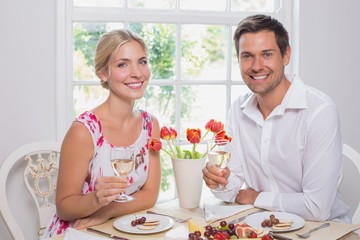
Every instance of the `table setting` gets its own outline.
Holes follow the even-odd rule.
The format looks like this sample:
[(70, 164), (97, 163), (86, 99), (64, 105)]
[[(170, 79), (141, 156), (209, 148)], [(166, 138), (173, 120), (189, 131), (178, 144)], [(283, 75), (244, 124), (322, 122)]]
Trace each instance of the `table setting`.
[[(261, 222), (267, 216), (274, 214), (280, 218), (285, 218), (293, 221), (292, 228), (282, 231), (272, 231), (277, 240), (299, 240), (303, 239), (314, 240), (333, 240), (337, 239), (346, 240), (351, 240), (360, 239), (359, 234), (353, 231), (360, 229), (360, 224), (347, 224), (336, 222), (318, 222), (306, 221), (294, 214), (279, 212), (271, 212), (256, 208), (251, 205), (240, 205), (233, 203), (227, 203), (219, 200), (210, 195), (203, 197), (202, 202), (198, 208), (189, 209), (181, 208), (177, 199), (171, 200), (157, 204), (151, 209), (128, 215), (112, 219), (101, 225), (95, 226), (90, 229), (79, 230), (69, 229), (64, 236), (57, 236), (52, 239), (57, 240), (75, 240), (84, 239), (91, 240), (114, 239), (126, 240), (133, 239), (142, 239), (187, 240), (190, 232), (197, 228), (203, 228), (208, 225), (214, 226), (218, 226), (222, 220), (228, 223), (245, 223), (255, 228), (261, 228)], [(135, 226), (131, 226), (131, 221), (142, 217), (146, 217), (147, 221), (159, 220), (159, 224), (154, 228), (147, 230), (140, 230)], [(322, 228), (311, 232), (309, 238), (302, 238), (298, 236), (320, 226), (325, 223), (330, 223)]]

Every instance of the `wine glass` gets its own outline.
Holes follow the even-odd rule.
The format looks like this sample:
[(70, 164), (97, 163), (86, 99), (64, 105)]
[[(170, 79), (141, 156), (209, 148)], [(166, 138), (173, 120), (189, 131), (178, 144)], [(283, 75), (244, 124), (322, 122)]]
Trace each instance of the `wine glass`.
[[(229, 142), (229, 140), (223, 139), (221, 140), (216, 140), (208, 142), (207, 149), (208, 153), (207, 154), (210, 164), (218, 168), (219, 171), (222, 171), (227, 165), (230, 159), (231, 153), (227, 150), (227, 146)], [(224, 186), (219, 184), (218, 188), (212, 189), (211, 190), (211, 191), (220, 192), (229, 190)]]
[[(111, 148), (110, 157), (110, 162), (115, 174), (119, 177), (125, 179), (127, 178), (129, 173), (133, 170), (135, 160), (134, 147), (113, 147), (115, 148)], [(120, 202), (126, 202), (134, 200), (135, 198), (126, 194), (123, 191), (118, 198), (113, 201)]]

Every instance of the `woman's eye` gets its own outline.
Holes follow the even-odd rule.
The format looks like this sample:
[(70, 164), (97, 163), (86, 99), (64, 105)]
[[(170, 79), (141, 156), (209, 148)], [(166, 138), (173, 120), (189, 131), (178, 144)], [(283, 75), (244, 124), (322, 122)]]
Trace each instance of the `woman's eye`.
[(141, 59), (140, 64), (145, 65), (147, 64), (147, 60), (142, 60)]
[(127, 65), (124, 63), (120, 63), (119, 62), (118, 67), (125, 67)]

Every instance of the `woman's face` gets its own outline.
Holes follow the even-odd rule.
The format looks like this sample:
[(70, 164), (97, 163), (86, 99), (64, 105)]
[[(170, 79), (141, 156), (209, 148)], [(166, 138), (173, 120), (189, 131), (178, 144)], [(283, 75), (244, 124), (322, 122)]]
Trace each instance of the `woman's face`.
[(120, 47), (116, 55), (114, 62), (110, 66), (110, 75), (108, 78), (109, 90), (117, 95), (125, 98), (129, 98), (133, 100), (143, 97), (145, 89), (146, 89), (151, 73), (148, 63), (148, 60), (144, 50), (140, 44), (137, 41), (131, 40)]

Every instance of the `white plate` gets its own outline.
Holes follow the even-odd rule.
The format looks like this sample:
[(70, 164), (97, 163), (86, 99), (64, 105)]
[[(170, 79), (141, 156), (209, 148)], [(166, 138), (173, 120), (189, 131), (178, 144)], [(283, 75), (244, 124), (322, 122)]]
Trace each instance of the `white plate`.
[[(250, 215), (245, 219), (245, 223), (254, 228), (263, 228), (273, 232), (286, 232), (296, 230), (302, 228), (305, 224), (305, 220), (299, 216), (298, 216), (294, 214), (283, 212), (258, 212), (260, 213), (255, 213)], [(264, 221), (262, 220), (269, 219), (270, 214), (274, 214), (275, 217), (280, 220), (282, 219), (291, 220), (293, 221), (291, 228), (285, 229), (279, 229), (274, 230), (269, 227), (262, 227), (261, 224)]]
[[(138, 234), (149, 234), (161, 232), (167, 230), (173, 226), (174, 222), (172, 219), (166, 216), (157, 215), (151, 214), (147, 214), (143, 213), (145, 214), (136, 214), (136, 216), (133, 214), (120, 217), (115, 220), (113, 224), (114, 227), (119, 230), (127, 233)], [(148, 230), (141, 230), (136, 227), (138, 226), (131, 226), (131, 221), (135, 220), (137, 216), (137, 218), (146, 217), (146, 221), (152, 221), (159, 220), (160, 224), (155, 227), (154, 229)]]

